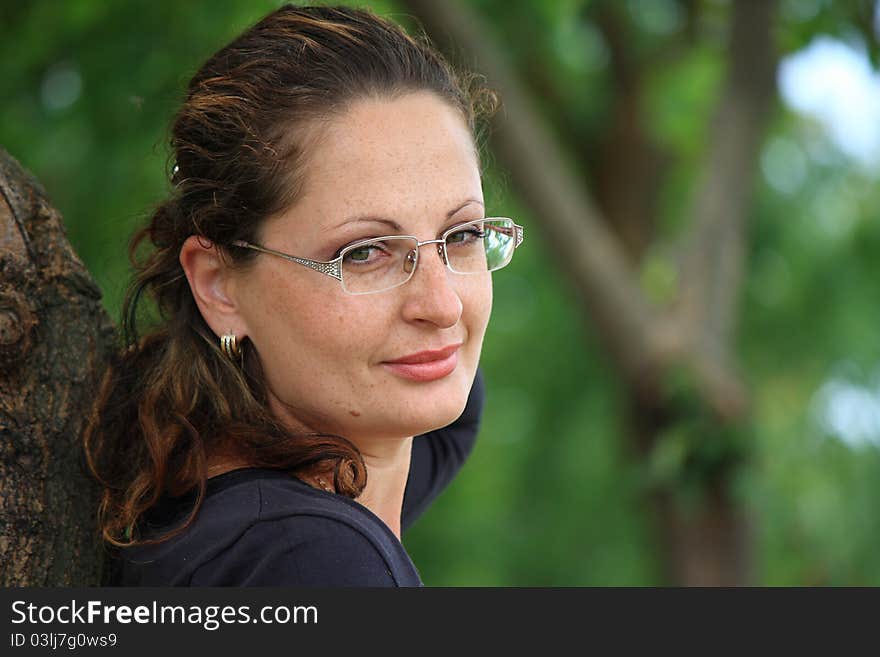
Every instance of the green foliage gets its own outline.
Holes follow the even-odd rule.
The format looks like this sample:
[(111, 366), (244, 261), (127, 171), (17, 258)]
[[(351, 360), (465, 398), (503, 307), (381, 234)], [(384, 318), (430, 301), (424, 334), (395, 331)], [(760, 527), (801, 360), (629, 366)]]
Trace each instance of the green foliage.
[[(854, 445), (823, 421), (820, 389), (833, 376), (870, 389), (880, 357), (878, 285), (880, 278), (880, 189), (876, 174), (860, 169), (831, 148), (814, 125), (778, 107), (763, 150), (750, 225), (749, 268), (742, 292), (738, 350), (755, 405), (747, 425), (722, 429), (703, 411), (687, 378), (677, 389), (681, 410), (644, 465), (635, 461), (627, 441), (627, 406), (614, 372), (542, 235), (540, 218), (530, 216), (502, 172), (491, 163), (484, 182), (490, 211), (515, 217), (527, 227), (527, 242), (511, 266), (496, 276), (494, 312), (482, 358), (488, 385), (487, 408), (478, 446), (458, 479), (404, 539), (427, 584), (436, 585), (625, 585), (657, 583), (660, 570), (642, 494), (654, 484), (670, 488), (684, 499), (700, 494), (700, 482), (721, 466), (742, 463), (730, 484), (755, 516), (760, 581), (769, 584), (880, 584), (880, 517), (874, 511), (880, 501), (880, 455), (876, 440)], [(130, 234), (168, 190), (167, 129), (187, 79), (207, 55), (280, 2), (256, 0), (218, 2), (53, 2), (3, 3), (0, 36), (0, 143), (38, 176), (65, 217), (71, 241), (104, 291), (106, 307), (116, 318), (129, 270), (124, 249)], [(669, 300), (676, 282), (670, 254), (689, 221), (688, 213), (724, 68), (723, 34), (729, 3), (716, 0), (639, 3), (576, 0), (511, 3), (501, 0), (473, 0), (512, 60), (534, 88), (541, 107), (584, 172), (608, 122), (613, 89), (608, 46), (595, 22), (603, 6), (617, 10), (643, 84), (646, 127), (673, 158), (664, 173), (659, 230), (640, 274), (654, 301)], [(777, 37), (783, 54), (803, 47), (818, 33), (860, 40), (877, 60), (863, 17), (865, 3), (783, 0)], [(390, 2), (372, 2), (374, 9), (400, 17), (404, 12)], [(701, 14), (693, 21), (686, 8), (697, 7)]]

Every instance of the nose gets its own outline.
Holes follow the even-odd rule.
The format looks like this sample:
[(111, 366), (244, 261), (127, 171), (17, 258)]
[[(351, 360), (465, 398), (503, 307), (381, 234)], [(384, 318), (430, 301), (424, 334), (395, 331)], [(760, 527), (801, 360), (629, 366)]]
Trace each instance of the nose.
[(403, 314), (406, 321), (431, 323), (441, 328), (449, 328), (458, 323), (463, 311), (461, 299), (454, 285), (455, 274), (447, 268), (443, 258), (441, 244), (425, 244), (419, 254), (416, 269), (411, 278), (403, 288), (406, 295), (403, 307)]

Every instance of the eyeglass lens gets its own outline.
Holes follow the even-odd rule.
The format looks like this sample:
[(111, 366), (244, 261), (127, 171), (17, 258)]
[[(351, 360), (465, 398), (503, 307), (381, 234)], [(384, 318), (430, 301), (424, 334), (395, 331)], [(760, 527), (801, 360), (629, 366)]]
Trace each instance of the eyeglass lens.
[[(387, 237), (365, 243), (344, 252), (342, 259), (342, 283), (348, 293), (359, 294), (382, 291), (405, 283), (411, 276), (418, 258), (418, 241), (407, 237)], [(509, 263), (515, 247), (515, 229), (512, 220), (497, 220), (476, 222), (464, 225), (446, 236), (444, 246), (449, 267), (455, 272), (465, 274), (494, 271)]]

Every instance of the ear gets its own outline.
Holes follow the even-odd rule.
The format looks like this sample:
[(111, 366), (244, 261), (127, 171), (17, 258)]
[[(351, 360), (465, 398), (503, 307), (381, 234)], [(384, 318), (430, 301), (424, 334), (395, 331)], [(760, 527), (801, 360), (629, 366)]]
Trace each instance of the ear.
[(199, 236), (189, 236), (180, 250), (179, 260), (186, 276), (196, 304), (206, 322), (215, 334), (219, 336), (232, 332), (240, 340), (247, 336), (247, 325), (240, 315), (234, 296), (234, 285), (229, 267), (222, 259), (217, 248), (211, 241)]

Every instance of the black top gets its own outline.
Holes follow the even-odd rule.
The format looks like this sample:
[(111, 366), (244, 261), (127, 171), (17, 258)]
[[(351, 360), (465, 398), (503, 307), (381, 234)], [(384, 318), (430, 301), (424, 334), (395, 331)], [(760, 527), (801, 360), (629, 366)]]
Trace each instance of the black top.
[[(421, 577), (402, 544), (383, 521), (358, 502), (336, 494), (318, 490), (283, 472), (248, 467), (209, 479), (205, 498), (192, 524), (184, 532), (162, 543), (123, 549), (116, 565), (119, 585), (130, 586), (422, 586)], [(414, 438), (401, 518), (403, 530), (410, 526), (455, 476), (474, 445), (485, 393), (479, 369), (464, 412), (454, 423), (442, 429)], [(193, 497), (166, 501), (153, 515), (152, 529), (162, 534), (180, 523), (192, 509)], [(156, 525), (155, 518), (165, 518)]]

